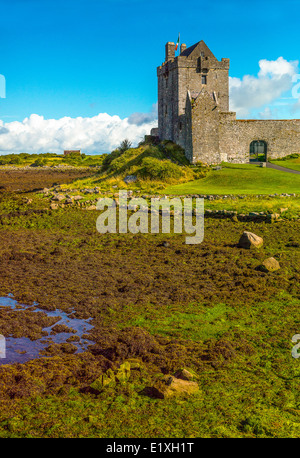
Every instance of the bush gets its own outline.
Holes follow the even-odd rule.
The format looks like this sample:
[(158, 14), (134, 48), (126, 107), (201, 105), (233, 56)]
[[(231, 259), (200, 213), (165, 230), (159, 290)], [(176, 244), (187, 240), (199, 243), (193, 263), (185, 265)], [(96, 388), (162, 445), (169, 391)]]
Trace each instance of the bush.
[(300, 154), (298, 153), (293, 153), (291, 154), (281, 158), (271, 158), (270, 156), (269, 161), (273, 160), (274, 161), (284, 161), (292, 159), (296, 159), (300, 158)]
[(47, 164), (47, 160), (44, 158), (39, 158), (35, 160), (30, 166), (33, 167), (41, 167), (46, 165)]
[(22, 162), (20, 157), (16, 156), (17, 157), (13, 157), (9, 162), (9, 164), (13, 164), (17, 165), (22, 163), (20, 162)]
[(174, 179), (178, 179), (182, 177), (183, 173), (181, 167), (173, 163), (168, 160), (161, 160), (151, 157), (147, 157), (143, 159), (140, 170), (139, 169), (138, 174), (143, 178), (147, 178), (159, 180)]
[(130, 148), (131, 148), (132, 144), (133, 143), (128, 140), (129, 139), (124, 139), (121, 143), (118, 149), (120, 150), (118, 151), (124, 152)]

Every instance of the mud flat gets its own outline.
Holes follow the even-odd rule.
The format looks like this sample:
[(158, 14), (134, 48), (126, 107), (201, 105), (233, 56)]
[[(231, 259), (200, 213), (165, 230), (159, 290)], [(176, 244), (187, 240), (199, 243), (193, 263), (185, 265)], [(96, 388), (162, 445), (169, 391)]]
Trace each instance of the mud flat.
[(56, 184), (69, 183), (76, 179), (90, 176), (95, 174), (95, 168), (89, 167), (72, 167), (68, 166), (60, 167), (29, 167), (31, 166), (24, 167), (0, 166), (0, 186), (9, 191), (28, 192), (37, 189), (42, 189), (46, 187), (50, 187)]

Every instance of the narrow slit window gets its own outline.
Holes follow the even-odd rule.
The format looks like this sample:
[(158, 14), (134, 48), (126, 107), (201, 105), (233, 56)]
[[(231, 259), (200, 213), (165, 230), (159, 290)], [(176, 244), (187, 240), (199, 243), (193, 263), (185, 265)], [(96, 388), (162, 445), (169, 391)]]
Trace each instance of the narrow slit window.
[(206, 75), (202, 75), (201, 80), (202, 84), (207, 84), (207, 76)]

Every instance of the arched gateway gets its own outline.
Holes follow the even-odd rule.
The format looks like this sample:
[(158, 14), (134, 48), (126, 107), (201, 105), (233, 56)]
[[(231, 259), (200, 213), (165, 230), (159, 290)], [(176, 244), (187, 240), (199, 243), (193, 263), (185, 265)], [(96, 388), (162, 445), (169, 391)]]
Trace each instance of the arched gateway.
[(266, 162), (267, 156), (267, 144), (265, 141), (261, 140), (255, 140), (251, 142), (250, 147), (250, 162), (258, 161), (261, 162)]

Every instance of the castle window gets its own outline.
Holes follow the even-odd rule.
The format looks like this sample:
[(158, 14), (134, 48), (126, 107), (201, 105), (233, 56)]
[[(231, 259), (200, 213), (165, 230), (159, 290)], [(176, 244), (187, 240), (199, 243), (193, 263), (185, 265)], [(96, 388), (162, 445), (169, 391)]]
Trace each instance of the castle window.
[(203, 84), (207, 84), (207, 79), (206, 75), (202, 75), (201, 79), (201, 83)]
[(201, 52), (200, 55), (202, 57), (204, 57), (204, 52)]
[(182, 128), (182, 123), (180, 120), (179, 125), (179, 129), (181, 132)]

